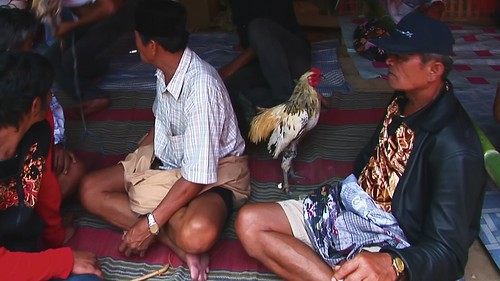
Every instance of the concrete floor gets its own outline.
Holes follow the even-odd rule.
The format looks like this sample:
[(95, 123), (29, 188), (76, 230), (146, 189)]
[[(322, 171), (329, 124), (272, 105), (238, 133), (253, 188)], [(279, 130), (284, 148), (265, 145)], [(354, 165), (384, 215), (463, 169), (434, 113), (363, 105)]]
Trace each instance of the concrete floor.
[(484, 247), (481, 241), (477, 239), (469, 250), (469, 260), (466, 267), (465, 272), (465, 281), (471, 281), (475, 280), (480, 281), (500, 281), (500, 272), (496, 264), (492, 261), (491, 257), (487, 251)]

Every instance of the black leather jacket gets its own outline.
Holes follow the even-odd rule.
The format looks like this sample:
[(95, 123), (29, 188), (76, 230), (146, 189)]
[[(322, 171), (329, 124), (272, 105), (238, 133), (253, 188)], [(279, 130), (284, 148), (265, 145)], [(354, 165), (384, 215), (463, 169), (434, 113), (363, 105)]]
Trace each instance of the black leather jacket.
[[(468, 115), (451, 90), (443, 90), (442, 94), (429, 105), (415, 114), (418, 115), (409, 126), (416, 132), (416, 137), (411, 155), (408, 161), (406, 169), (397, 186), (392, 200), (392, 211), (411, 246), (405, 249), (399, 250), (388, 248), (382, 250), (398, 255), (404, 260), (409, 280), (440, 280), (457, 280), (463, 276), (468, 257), (468, 249), (477, 237), (480, 227), (480, 218), (486, 182), (486, 174), (480, 141)], [(372, 154), (378, 141), (378, 135), (381, 128), (381, 123), (368, 145), (362, 151), (355, 162), (355, 174), (357, 177)]]

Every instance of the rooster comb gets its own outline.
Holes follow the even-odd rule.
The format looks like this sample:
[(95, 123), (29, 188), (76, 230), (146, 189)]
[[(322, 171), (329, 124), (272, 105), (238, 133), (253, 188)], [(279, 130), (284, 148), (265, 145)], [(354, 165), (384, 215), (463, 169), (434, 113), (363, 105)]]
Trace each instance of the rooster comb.
[(318, 68), (313, 67), (310, 71), (315, 74), (320, 75), (322, 75), (323, 74), (321, 70)]

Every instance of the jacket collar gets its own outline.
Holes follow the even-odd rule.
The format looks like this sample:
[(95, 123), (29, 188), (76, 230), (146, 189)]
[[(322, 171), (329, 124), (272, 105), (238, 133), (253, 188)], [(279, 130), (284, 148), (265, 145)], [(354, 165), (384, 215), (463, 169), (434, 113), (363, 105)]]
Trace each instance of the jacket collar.
[[(444, 85), (439, 96), (421, 111), (416, 114), (418, 114), (409, 126), (413, 129), (419, 128), (431, 132), (436, 132), (440, 130), (445, 126), (456, 111), (456, 110), (459, 105), (459, 101), (455, 96), (453, 92), (453, 88), (451, 82), (447, 80)], [(405, 95), (401, 92), (396, 95)]]

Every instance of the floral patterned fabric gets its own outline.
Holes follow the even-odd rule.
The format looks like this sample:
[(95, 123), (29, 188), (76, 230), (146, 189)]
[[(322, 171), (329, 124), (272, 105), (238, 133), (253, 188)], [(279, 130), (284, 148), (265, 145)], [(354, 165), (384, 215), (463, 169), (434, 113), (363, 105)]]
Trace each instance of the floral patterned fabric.
[(388, 25), (378, 19), (373, 19), (367, 21), (364, 23), (357, 26), (353, 34), (353, 47), (357, 53), (366, 58), (372, 61), (377, 61), (382, 62), (387, 59), (387, 55), (385, 51), (369, 41), (371, 39), (384, 37), (388, 35), (388, 30), (391, 30), (386, 26)]
[[(44, 158), (34, 156), (38, 150), (38, 144), (36, 143), (29, 148), (29, 152), (25, 157), (20, 177), (19, 178), (15, 177), (8, 179), (4, 182), (0, 181), (0, 212), (12, 206), (18, 206), (20, 203), (32, 208), (35, 206), (40, 187), (42, 170), (44, 163)], [(22, 202), (19, 202), (18, 186), (18, 179), (23, 187), (24, 198)]]
[(34, 213), (37, 202), (42, 181), (42, 175), (46, 168), (45, 164), (51, 141), (51, 129), (49, 123), (45, 121), (34, 124), (28, 131), (21, 141), (14, 157), (0, 162), (0, 226), (0, 245), (13, 244), (24, 237), (32, 235), (41, 229), (38, 224), (39, 218)]
[(389, 245), (396, 248), (404, 248), (410, 245), (405, 240), (404, 234), (393, 215), (381, 209), (357, 183), (356, 176), (352, 175), (333, 186), (326, 185), (305, 198), (303, 212), (307, 232), (315, 251), (320, 254), (323, 260), (332, 266), (346, 259), (352, 258), (365, 247), (379, 246), (381, 247)]

